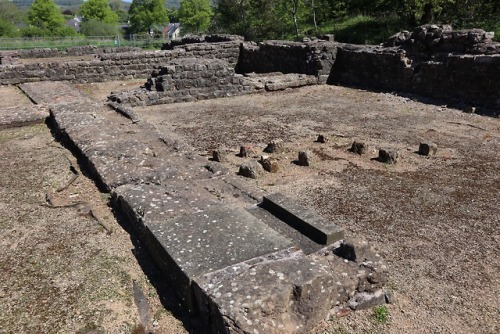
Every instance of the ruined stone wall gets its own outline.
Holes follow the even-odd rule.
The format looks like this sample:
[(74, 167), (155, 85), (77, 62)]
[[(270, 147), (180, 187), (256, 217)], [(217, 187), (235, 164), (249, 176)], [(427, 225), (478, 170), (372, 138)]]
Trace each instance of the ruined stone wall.
[(389, 44), (399, 46), (395, 47), (382, 47), (345, 45), (339, 46), (336, 60), (327, 83), (358, 86), (370, 88), (419, 94), (423, 96), (442, 99), (456, 103), (473, 104), (480, 108), (491, 109), (500, 109), (500, 44), (492, 42), (492, 34), (478, 29), (454, 32), (447, 26), (426, 26), (417, 28), (413, 33), (404, 32), (392, 37)]
[(303, 43), (299, 42), (271, 41), (266, 41), (258, 45), (254, 43), (243, 43), (237, 68), (237, 73), (248, 73), (252, 72), (259, 73), (279, 72), (286, 73), (296, 73), (320, 76), (321, 77), (328, 75), (336, 57), (337, 47), (336, 43), (325, 41), (319, 41)]
[(186, 45), (185, 47), (178, 47), (173, 50), (165, 51), (143, 51), (116, 53), (103, 53), (98, 55), (94, 61), (81, 61), (59, 62), (6, 65), (0, 66), (0, 84), (15, 84), (38, 81), (61, 81), (84, 82), (99, 82), (113, 80), (140, 78), (148, 78), (153, 71), (175, 59), (188, 58), (222, 59), (234, 68), (238, 59), (239, 51), (239, 42), (227, 42), (223, 43)]

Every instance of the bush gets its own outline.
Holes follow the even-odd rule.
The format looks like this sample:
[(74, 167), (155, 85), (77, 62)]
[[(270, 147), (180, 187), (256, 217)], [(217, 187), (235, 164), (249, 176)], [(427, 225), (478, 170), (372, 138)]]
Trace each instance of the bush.
[(118, 28), (116, 24), (110, 23), (106, 23), (102, 21), (96, 20), (89, 20), (81, 23), (81, 33), (87, 36), (114, 36), (118, 34)]
[(15, 25), (7, 21), (3, 20), (0, 19), (0, 36), (4, 37), (8, 37), (12, 38), (13, 37), (17, 37), (20, 35), (19, 30)]

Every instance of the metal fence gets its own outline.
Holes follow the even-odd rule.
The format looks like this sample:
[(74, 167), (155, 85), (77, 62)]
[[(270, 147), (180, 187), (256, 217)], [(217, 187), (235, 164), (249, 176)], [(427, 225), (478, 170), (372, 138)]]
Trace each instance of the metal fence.
[(89, 46), (87, 45), (108, 47), (119, 46), (127, 46), (147, 48), (159, 48), (168, 41), (161, 37), (157, 37), (140, 35), (132, 35), (125, 37), (118, 35), (116, 36), (83, 36), (61, 37), (35, 37), (13, 38), (0, 38), (0, 50), (32, 49), (33, 48), (53, 48), (62, 49), (75, 46)]

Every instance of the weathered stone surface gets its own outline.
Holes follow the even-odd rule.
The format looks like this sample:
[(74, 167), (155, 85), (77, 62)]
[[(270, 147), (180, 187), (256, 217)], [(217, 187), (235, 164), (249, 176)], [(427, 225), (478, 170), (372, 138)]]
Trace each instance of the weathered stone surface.
[(279, 162), (277, 159), (270, 157), (262, 157), (260, 161), (260, 162), (265, 170), (271, 173), (275, 173), (279, 172), (280, 168), (279, 166)]
[(261, 164), (256, 161), (249, 161), (244, 163), (240, 166), (238, 174), (245, 177), (252, 178), (254, 179), (259, 177), (263, 174), (264, 170)]
[(420, 143), (418, 151), (418, 154), (424, 156), (432, 156), (436, 154), (437, 150), (437, 145), (433, 143)]
[(264, 196), (262, 206), (288, 224), (301, 232), (311, 239), (318, 243), (326, 245), (336, 242), (344, 237), (344, 233), (343, 229), (332, 222), (326, 221), (321, 217), (311, 210), (304, 207), (294, 201), (279, 193)]
[(283, 140), (279, 139), (276, 139), (268, 143), (268, 145), (264, 149), (263, 151), (267, 153), (281, 153), (285, 150), (285, 146)]
[(361, 155), (368, 153), (369, 149), (368, 145), (366, 144), (367, 143), (354, 141), (350, 149), (351, 152)]
[(289, 248), (292, 244), (289, 240), (283, 237), (240, 207), (232, 205), (233, 206), (219, 206), (200, 212), (182, 216), (174, 220), (156, 219), (146, 217), (142, 218), (148, 230), (149, 247), (152, 251), (155, 258), (159, 260), (161, 269), (171, 280), (177, 286), (183, 300), (189, 307), (193, 307), (191, 291), (191, 281), (210, 273), (241, 262)]
[(370, 308), (378, 305), (385, 304), (385, 295), (382, 289), (380, 289), (372, 293), (366, 292), (357, 292), (353, 297), (348, 303), (349, 307), (354, 310), (360, 310)]
[(265, 261), (251, 265), (228, 268), (226, 272), (206, 276), (201, 280), (197, 281), (198, 298), (201, 305), (207, 305), (201, 316), (212, 317), (212, 332), (243, 333), (306, 333), (322, 320), (326, 319), (331, 308), (335, 305), (337, 294), (337, 282), (340, 278), (340, 274), (331, 271), (327, 261), (320, 259), (312, 261), (299, 253), (290, 258), (281, 259), (274, 261)]
[(397, 161), (398, 157), (398, 153), (394, 151), (384, 150), (386, 149), (380, 149), (379, 152), (378, 161), (389, 164), (395, 164)]
[(300, 151), (298, 155), (298, 165), (303, 166), (312, 166), (314, 162), (314, 157), (312, 152), (310, 151)]
[(21, 106), (19, 107), (14, 107), (10, 108), (0, 109), (0, 129), (22, 126), (33, 124), (42, 123), (46, 120), (49, 115), (48, 109), (38, 106)]

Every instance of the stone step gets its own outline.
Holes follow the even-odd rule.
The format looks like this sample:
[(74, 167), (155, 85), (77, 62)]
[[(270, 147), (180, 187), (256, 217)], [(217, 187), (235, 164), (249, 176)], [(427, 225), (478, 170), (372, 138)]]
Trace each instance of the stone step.
[(252, 214), (252, 215), (260, 219), (267, 225), (289, 239), (307, 255), (315, 252), (324, 247), (324, 245), (318, 243), (312, 240), (282, 220), (281, 220), (257, 204), (246, 209)]
[(318, 244), (328, 245), (344, 238), (344, 233), (343, 229), (334, 223), (324, 219), (311, 210), (299, 204), (280, 193), (264, 196), (261, 207), (265, 209), (281, 220), (285, 222)]

